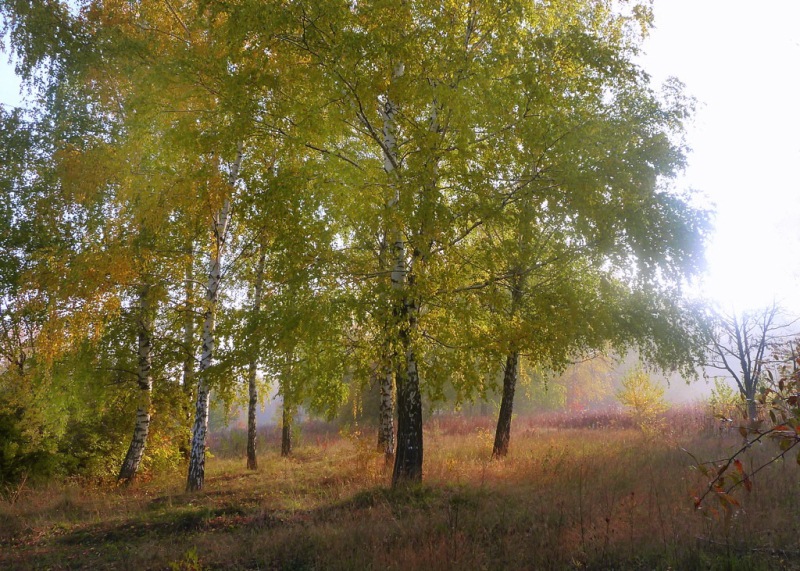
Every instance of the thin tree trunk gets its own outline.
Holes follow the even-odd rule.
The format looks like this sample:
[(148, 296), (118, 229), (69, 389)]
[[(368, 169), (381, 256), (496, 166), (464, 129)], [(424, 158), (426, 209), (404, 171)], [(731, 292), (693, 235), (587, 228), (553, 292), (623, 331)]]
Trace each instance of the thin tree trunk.
[(210, 394), (205, 372), (212, 365), (215, 340), (215, 322), (219, 283), (221, 276), (221, 252), (223, 228), (227, 224), (229, 213), (229, 202), (226, 201), (215, 225), (216, 245), (211, 255), (209, 277), (206, 292), (206, 309), (204, 313), (201, 354), (196, 397), (195, 411), (189, 469), (187, 479), (187, 491), (194, 491), (202, 489), (204, 481), (205, 447), (208, 423)]
[(379, 452), (383, 452), (387, 464), (391, 463), (394, 459), (394, 378), (391, 366), (388, 366), (379, 377), (380, 391), (379, 427), (377, 448)]
[(150, 285), (145, 285), (140, 288), (139, 299), (139, 315), (137, 321), (138, 336), (137, 366), (137, 382), (140, 390), (139, 405), (137, 409), (135, 427), (130, 445), (118, 477), (118, 481), (127, 482), (132, 482), (139, 469), (146, 445), (151, 420), (152, 378), (151, 372), (152, 364), (152, 341), (153, 317), (150, 305)]
[(292, 428), (294, 417), (294, 413), (292, 404), (284, 394), (282, 412), (282, 427), (281, 450), (281, 456), (286, 457), (290, 456), (292, 451)]
[[(493, 448), (492, 457), (503, 457), (507, 455), (509, 448), (511, 432), (511, 426), (513, 411), (513, 404), (519, 367), (519, 352), (512, 343), (512, 349), (507, 356), (504, 372), (503, 392)], [(509, 319), (513, 320), (518, 310), (518, 307), (522, 300), (526, 281), (523, 273), (518, 267), (514, 272), (514, 277), (511, 284), (511, 303)]]
[[(203, 325), (201, 357), (198, 375), (197, 397), (195, 409), (195, 417), (192, 435), (192, 442), (186, 489), (191, 492), (202, 489), (204, 482), (205, 449), (209, 410), (209, 390), (206, 371), (212, 366), (214, 352), (216, 307), (221, 276), (222, 251), (230, 213), (230, 200), (226, 199), (221, 210), (213, 221), (212, 227), (214, 238), (209, 263), (209, 275), (206, 290), (206, 306)], [(233, 187), (237, 178), (242, 159), (242, 147), (240, 143), (236, 159), (232, 165), (228, 184)]]
[(256, 365), (254, 360), (249, 364), (248, 379), (249, 400), (248, 405), (248, 423), (247, 446), (247, 470), (258, 470), (257, 457), (257, 437), (256, 416), (258, 400), (256, 381)]
[[(384, 324), (384, 333), (386, 337), (383, 341), (383, 349), (378, 367), (377, 377), (380, 393), (379, 412), (378, 417), (379, 423), (377, 443), (377, 451), (383, 453), (387, 465), (393, 464), (395, 444), (394, 421), (394, 374), (392, 362), (393, 358), (389, 336), (392, 329), (392, 318), (387, 318)], [(388, 233), (384, 233), (379, 252), (379, 263), (381, 272), (385, 272), (391, 266), (387, 259), (388, 253)]]
[[(183, 329), (183, 346), (185, 351), (182, 374), (182, 384), (184, 395), (185, 422), (190, 426), (193, 418), (192, 411), (192, 406), (195, 402), (195, 382), (194, 378), (195, 356), (194, 350), (195, 346), (194, 283), (194, 252), (193, 245), (190, 239), (187, 249), (188, 258), (185, 269), (184, 284), (185, 306)], [(189, 435), (182, 443), (180, 447), (186, 461), (190, 458), (191, 439)]]
[(509, 446), (515, 389), (518, 376), (519, 353), (515, 351), (507, 356), (504, 374), (503, 391), (492, 455), (494, 457), (503, 457), (507, 455)]
[[(257, 371), (257, 357), (260, 347), (257, 331), (251, 330), (250, 334), (254, 336), (253, 351), (249, 365), (248, 374), (248, 389), (249, 393), (248, 414), (247, 459), (247, 468), (251, 470), (257, 470), (256, 440), (257, 436), (256, 427), (256, 416), (258, 401), (258, 397), (256, 381)], [(253, 302), (253, 324), (257, 323), (257, 318), (261, 305), (265, 259), (265, 250), (262, 246), (256, 271)]]

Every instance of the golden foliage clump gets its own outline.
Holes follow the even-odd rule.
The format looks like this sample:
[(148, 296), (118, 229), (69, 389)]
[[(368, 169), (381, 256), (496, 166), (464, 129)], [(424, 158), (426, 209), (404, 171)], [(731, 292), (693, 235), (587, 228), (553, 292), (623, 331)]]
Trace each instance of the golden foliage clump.
[(663, 415), (668, 408), (665, 398), (665, 388), (651, 379), (649, 374), (640, 367), (636, 367), (625, 375), (622, 381), (622, 387), (617, 393), (617, 399), (626, 408), (636, 424), (644, 433), (658, 432), (664, 423)]

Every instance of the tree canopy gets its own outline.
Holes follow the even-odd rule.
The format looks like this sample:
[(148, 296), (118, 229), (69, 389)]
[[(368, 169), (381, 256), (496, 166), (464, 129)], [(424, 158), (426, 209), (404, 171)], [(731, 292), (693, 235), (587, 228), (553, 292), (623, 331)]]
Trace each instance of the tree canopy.
[[(377, 376), (397, 388), (398, 428), (394, 483), (422, 478), (422, 398), (474, 398), (496, 383), (502, 370), (513, 387), (520, 356), (535, 366), (559, 369), (587, 351), (636, 348), (656, 367), (691, 369), (700, 352), (698, 315), (682, 296), (682, 285), (701, 270), (708, 217), (671, 183), (685, 163), (683, 129), (693, 107), (676, 80), (657, 92), (634, 58), (652, 21), (647, 3), (582, 0), (482, 2), (162, 1), (3, 2), (0, 10), (18, 71), (32, 89), (28, 111), (2, 112), (0, 234), (1, 386), (16, 386), (18, 374), (82, 409), (87, 391), (101, 391), (101, 405), (134, 423), (134, 401), (168, 450), (187, 452), (188, 429), (195, 422), (189, 488), (200, 488), (208, 391), (230, 396), (255, 371), (282, 378), (282, 395), (331, 416), (344, 399)], [(27, 415), (34, 402), (0, 392), (0, 412)], [(108, 461), (122, 463), (124, 439), (106, 445)], [(66, 404), (61, 418), (79, 418)]]

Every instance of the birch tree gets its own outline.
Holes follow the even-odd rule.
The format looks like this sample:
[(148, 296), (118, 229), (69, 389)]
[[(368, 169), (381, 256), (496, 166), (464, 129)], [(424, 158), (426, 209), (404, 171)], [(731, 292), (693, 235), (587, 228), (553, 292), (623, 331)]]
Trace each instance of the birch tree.
[[(187, 480), (187, 491), (194, 491), (202, 489), (204, 482), (206, 443), (208, 423), (210, 389), (206, 375), (213, 362), (215, 335), (215, 328), (218, 294), (221, 278), (223, 252), (230, 215), (231, 198), (225, 197), (221, 208), (212, 220), (212, 238), (209, 259), (208, 281), (206, 288), (206, 304), (203, 324), (201, 353), (198, 374), (197, 396), (190, 459)], [(231, 189), (236, 185), (243, 156), (242, 146), (240, 145), (235, 159), (231, 165), (228, 177), (228, 184)]]
[[(611, 4), (567, 1), (541, 8), (516, 3), (511, 11), (487, 5), (449, 6), (423, 4), (390, 8), (382, 2), (360, 3), (346, 11), (308, 7), (295, 15), (302, 35), (290, 38), (290, 44), (318, 61), (333, 92), (342, 93), (341, 121), (367, 150), (355, 155), (358, 166), (370, 172), (375, 185), (359, 190), (378, 217), (384, 220), (393, 259), (389, 300), (393, 322), (392, 340), (398, 396), (398, 441), (393, 483), (422, 478), (421, 375), (439, 350), (426, 341), (443, 338), (436, 324), (453, 320), (446, 314), (458, 305), (456, 293), (509, 276), (512, 302), (527, 270), (508, 263), (496, 275), (481, 275), (469, 250), (475, 247), (476, 228), (501, 225), (506, 211), (517, 203), (530, 203), (527, 216), (558, 229), (569, 249), (591, 254), (582, 265), (611, 263), (607, 291), (623, 295), (614, 307), (629, 311), (652, 292), (654, 299), (641, 307), (663, 306), (657, 321), (662, 324), (678, 310), (667, 288), (658, 290), (655, 274), (670, 277), (672, 287), (698, 267), (703, 219), (678, 196), (659, 188), (662, 179), (673, 175), (683, 162), (680, 150), (670, 139), (673, 128), (678, 132), (687, 110), (676, 90), (674, 106), (658, 104), (641, 72), (631, 62), (642, 20), (612, 11)], [(611, 326), (593, 338), (614, 337), (622, 344), (656, 331), (656, 324), (631, 327), (621, 314), (615, 331)], [(571, 342), (558, 337), (541, 340), (539, 347), (563, 360), (568, 347), (580, 346), (584, 334)], [(507, 357), (509, 376), (514, 377), (515, 348)], [(579, 321), (587, 330), (593, 327), (586, 310)], [(623, 294), (638, 282), (643, 285), (630, 298)], [(444, 349), (468, 346), (457, 338)], [(371, 190), (381, 187), (384, 208)], [(660, 230), (647, 216), (664, 221)], [(602, 287), (599, 272), (591, 287)], [(438, 380), (429, 378), (426, 384), (434, 389)], [(374, 169), (380, 163), (382, 178)]]
[[(440, 398), (449, 383), (461, 398), (486, 391), (497, 371), (504, 370), (504, 404), (495, 453), (508, 450), (515, 383), (521, 360), (556, 368), (579, 351), (611, 344), (620, 348), (635, 345), (663, 366), (686, 362), (693, 316), (680, 305), (680, 285), (700, 267), (704, 216), (665, 183), (682, 167), (681, 129), (691, 107), (675, 83), (662, 98), (654, 94), (646, 75), (632, 62), (648, 24), (646, 5), (605, 1), (417, 3), (296, 1), (278, 5), (249, 0), (233, 3), (87, 2), (77, 13), (58, 3), (40, 12), (17, 2), (2, 7), (23, 22), (12, 34), (31, 79), (48, 64), (61, 80), (58, 103), (84, 109), (98, 122), (93, 137), (74, 127), (53, 152), (61, 181), (82, 181), (63, 187), (64, 216), (58, 219), (68, 254), (54, 257), (59, 271), (38, 275), (37, 292), (68, 276), (51, 299), (67, 300), (73, 324), (93, 323), (94, 312), (151, 310), (143, 286), (166, 284), (153, 327), (180, 348), (183, 389), (195, 383), (195, 410), (187, 490), (202, 489), (210, 390), (232, 386), (219, 372), (223, 367), (246, 379), (251, 403), (256, 372), (289, 371), (288, 404), (330, 411), (347, 390), (344, 380), (376, 372), (381, 384), (380, 436), (383, 453), (394, 458), (392, 485), (421, 480), (423, 472), (422, 398)], [(165, 255), (156, 280), (138, 272), (126, 236), (142, 227), (164, 232)], [(249, 313), (229, 304), (230, 338), (247, 341), (223, 356), (217, 338), (223, 276), (233, 292), (254, 291)], [(198, 245), (208, 253), (200, 344), (192, 315), (194, 259)], [(140, 393), (147, 395), (146, 334), (141, 343)], [(392, 451), (392, 383), (397, 397), (396, 449)], [(146, 400), (145, 396), (136, 433), (145, 434)], [(76, 45), (84, 56), (67, 66)], [(193, 365), (197, 344), (202, 346), (196, 372)], [(41, 262), (53, 252), (35, 248)]]
[(137, 330), (138, 353), (137, 358), (137, 382), (140, 394), (136, 415), (136, 422), (131, 443), (119, 473), (118, 480), (123, 481), (131, 481), (138, 471), (144, 452), (150, 427), (153, 380), (151, 375), (152, 363), (152, 337), (154, 324), (152, 302), (150, 295), (151, 285), (145, 284), (140, 287), (138, 303)]

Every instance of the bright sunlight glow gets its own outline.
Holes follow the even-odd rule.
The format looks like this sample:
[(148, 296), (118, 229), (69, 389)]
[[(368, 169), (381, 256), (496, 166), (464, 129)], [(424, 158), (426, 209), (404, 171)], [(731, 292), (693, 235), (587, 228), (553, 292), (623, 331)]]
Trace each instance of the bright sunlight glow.
[(707, 251), (709, 271), (699, 288), (705, 296), (723, 305), (743, 309), (767, 305), (774, 299), (796, 314), (800, 309), (800, 180), (796, 173), (800, 158), (800, 76), (800, 3), (795, 0), (771, 0), (757, 3), (741, 0), (655, 0), (655, 28), (645, 45), (646, 53), (641, 62), (658, 84), (672, 74), (684, 82), (688, 93), (698, 99), (697, 117), (686, 138), (691, 149), (688, 168), (678, 186), (699, 189), (716, 208), (714, 235)]

